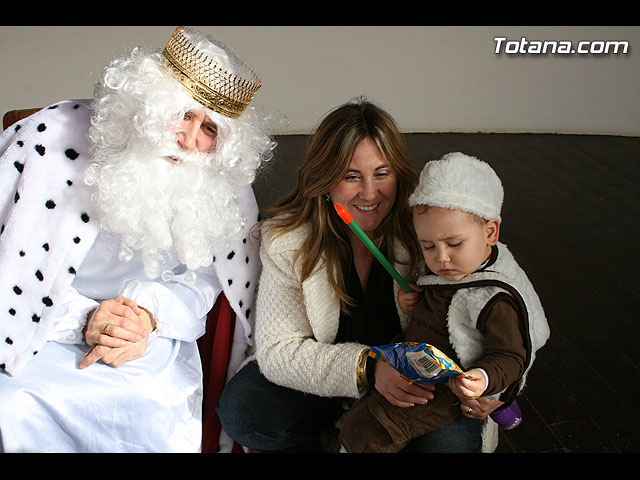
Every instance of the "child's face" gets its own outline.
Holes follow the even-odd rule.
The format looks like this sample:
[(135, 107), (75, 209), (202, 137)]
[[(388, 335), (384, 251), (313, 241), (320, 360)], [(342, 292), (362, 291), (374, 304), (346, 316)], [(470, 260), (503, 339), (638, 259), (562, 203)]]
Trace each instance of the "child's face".
[(414, 225), (427, 266), (434, 273), (452, 281), (460, 280), (469, 274), (475, 272), (490, 255), (491, 247), (498, 241), (499, 223), (495, 219), (487, 221), (483, 226), (469, 214), (465, 212), (436, 207), (430, 207), (425, 211), (420, 207), (415, 207), (413, 213)]

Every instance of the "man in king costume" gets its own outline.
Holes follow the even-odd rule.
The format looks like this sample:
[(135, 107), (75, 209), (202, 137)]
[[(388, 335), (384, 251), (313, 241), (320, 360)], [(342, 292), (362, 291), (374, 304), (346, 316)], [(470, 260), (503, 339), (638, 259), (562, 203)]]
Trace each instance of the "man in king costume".
[[(92, 100), (62, 101), (8, 127), (0, 139), (0, 452), (196, 452), (202, 450), (203, 370), (220, 370), (215, 358), (222, 358), (228, 375), (234, 374), (251, 342), (253, 304), (260, 268), (256, 242), (248, 232), (258, 218), (258, 208), (251, 186), (260, 164), (271, 157), (274, 144), (266, 130), (266, 119), (250, 104), (262, 82), (222, 44), (198, 32), (178, 27), (162, 52), (148, 53), (137, 47), (129, 57), (116, 60), (107, 67)], [(226, 327), (230, 353), (198, 351), (209, 315), (206, 336)], [(219, 451), (230, 451), (231, 443), (222, 431)], [(223, 311), (231, 312), (231, 324), (218, 321)], [(203, 414), (214, 414), (215, 401)]]

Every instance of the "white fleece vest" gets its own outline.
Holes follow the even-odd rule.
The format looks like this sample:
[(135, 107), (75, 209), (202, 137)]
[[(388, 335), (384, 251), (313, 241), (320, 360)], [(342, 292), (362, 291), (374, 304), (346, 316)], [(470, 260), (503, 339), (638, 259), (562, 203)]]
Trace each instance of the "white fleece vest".
[[(498, 256), (494, 264), (482, 271), (471, 274), (459, 281), (449, 281), (436, 275), (429, 275), (418, 278), (417, 284), (422, 286), (433, 285), (470, 285), (459, 289), (452, 298), (447, 318), (450, 341), (463, 367), (469, 365), (483, 355), (483, 336), (476, 326), (479, 315), (490, 299), (500, 292), (506, 292), (524, 306), (522, 313), (528, 325), (530, 348), (530, 357), (519, 385), (519, 392), (524, 388), (527, 375), (535, 359), (536, 351), (544, 345), (549, 337), (550, 331), (541, 302), (526, 274), (517, 263), (505, 244), (498, 243)], [(483, 436), (483, 451), (493, 451), (497, 443), (497, 425), (489, 418)]]

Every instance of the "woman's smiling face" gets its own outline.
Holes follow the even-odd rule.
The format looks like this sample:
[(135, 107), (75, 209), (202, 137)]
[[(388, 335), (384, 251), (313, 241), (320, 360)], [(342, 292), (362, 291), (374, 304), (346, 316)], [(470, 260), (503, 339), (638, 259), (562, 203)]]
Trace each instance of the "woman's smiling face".
[(370, 234), (375, 230), (390, 211), (395, 200), (397, 187), (396, 178), (391, 168), (382, 155), (373, 139), (367, 137), (358, 144), (353, 154), (347, 173), (329, 192), (332, 202), (339, 203), (346, 208), (364, 232)]

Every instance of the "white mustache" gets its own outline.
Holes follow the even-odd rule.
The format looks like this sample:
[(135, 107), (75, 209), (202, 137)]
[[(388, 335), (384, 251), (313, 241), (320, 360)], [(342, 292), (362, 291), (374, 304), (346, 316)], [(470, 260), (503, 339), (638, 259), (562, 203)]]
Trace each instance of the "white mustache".
[(176, 164), (190, 164), (205, 167), (209, 167), (213, 158), (213, 153), (207, 153), (195, 151), (190, 152), (186, 152), (178, 148), (172, 148), (170, 149), (163, 149), (162, 158), (166, 159)]

